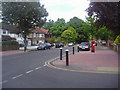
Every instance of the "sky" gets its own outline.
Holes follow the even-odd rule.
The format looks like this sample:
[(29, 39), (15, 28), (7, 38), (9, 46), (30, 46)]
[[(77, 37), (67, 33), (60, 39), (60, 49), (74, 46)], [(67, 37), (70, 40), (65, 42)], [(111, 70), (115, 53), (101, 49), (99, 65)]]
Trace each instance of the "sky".
[(44, 5), (44, 9), (45, 7), (46, 9), (49, 14), (49, 17), (48, 15), (47, 20), (51, 19), (55, 21), (59, 18), (64, 18), (66, 22), (67, 21), (68, 21), (75, 16), (83, 20), (85, 20), (85, 16), (87, 16), (87, 12), (85, 11), (89, 6), (90, 1), (88, 0), (40, 0), (40, 3)]

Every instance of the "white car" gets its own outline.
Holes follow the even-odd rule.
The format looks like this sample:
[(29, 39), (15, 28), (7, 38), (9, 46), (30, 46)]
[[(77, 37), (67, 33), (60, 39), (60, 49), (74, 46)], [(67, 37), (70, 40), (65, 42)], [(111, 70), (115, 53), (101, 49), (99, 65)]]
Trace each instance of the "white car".
[(73, 43), (69, 43), (68, 46), (73, 46), (75, 44)]

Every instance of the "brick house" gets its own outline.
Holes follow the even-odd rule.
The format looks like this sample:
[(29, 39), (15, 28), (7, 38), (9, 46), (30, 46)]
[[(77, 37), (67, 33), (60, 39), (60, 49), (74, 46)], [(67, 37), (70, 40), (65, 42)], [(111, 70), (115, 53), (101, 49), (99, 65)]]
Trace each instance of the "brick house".
[(51, 33), (49, 32), (50, 31), (40, 27), (35, 27), (35, 29), (33, 29), (31, 33), (27, 36), (28, 40), (28, 45), (36, 45), (41, 42), (47, 42), (51, 37)]

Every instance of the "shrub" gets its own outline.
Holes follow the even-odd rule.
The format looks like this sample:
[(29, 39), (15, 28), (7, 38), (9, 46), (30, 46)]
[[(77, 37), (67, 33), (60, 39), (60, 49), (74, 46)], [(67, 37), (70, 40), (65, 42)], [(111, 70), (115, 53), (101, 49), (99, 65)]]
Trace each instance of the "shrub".
[(4, 41), (3, 40), (2, 45), (19, 45), (18, 42), (14, 41)]
[(118, 35), (115, 40), (114, 43), (115, 44), (116, 44), (120, 43), (120, 35)]

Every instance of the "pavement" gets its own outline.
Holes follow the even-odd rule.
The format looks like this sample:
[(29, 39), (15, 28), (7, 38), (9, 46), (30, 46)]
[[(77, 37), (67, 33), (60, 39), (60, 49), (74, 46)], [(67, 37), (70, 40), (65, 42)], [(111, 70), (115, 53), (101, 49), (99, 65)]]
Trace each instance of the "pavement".
[(45, 63), (50, 67), (56, 69), (69, 71), (82, 72), (98, 73), (116, 74), (120, 73), (118, 72), (120, 67), (118, 65), (118, 53), (114, 51), (109, 49), (109, 48), (101, 46), (98, 46), (96, 49), (95, 53), (93, 53), (90, 51), (84, 51), (76, 52), (73, 56), (72, 52), (71, 55), (69, 52), (69, 66), (66, 66), (66, 58), (65, 54), (62, 60), (59, 59), (59, 57), (55, 59), (51, 60), (50, 60), (47, 62)]
[(4, 56), (16, 54), (23, 53), (26, 53), (33, 50), (37, 50), (37, 46), (27, 46), (27, 48), (26, 52), (24, 52), (24, 47), (20, 47), (19, 50), (14, 50), (4, 51), (0, 52), (0, 56)]
[[(55, 69), (64, 70), (71, 71), (80, 72), (84, 72), (99, 73), (107, 73), (118, 74), (119, 69), (120, 67), (118, 65), (118, 53), (114, 51), (109, 49), (110, 48), (105, 47), (101, 46), (103, 47), (98, 46), (95, 52), (95, 53), (90, 52), (92, 51), (85, 51), (75, 52), (75, 54), (74, 55), (69, 53), (69, 66), (66, 66), (66, 59), (65, 55), (63, 55), (63, 59), (61, 61), (58, 56), (54, 59), (49, 60), (46, 62), (45, 62), (47, 66)], [(22, 53), (26, 53), (22, 50), (15, 50), (11, 51), (6, 51), (2, 52), (2, 56), (17, 54)], [(28, 52), (30, 50), (26, 51)]]

